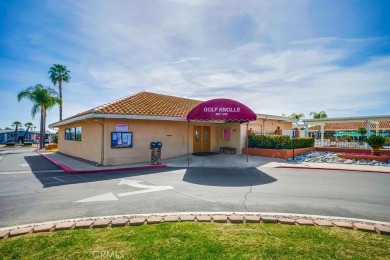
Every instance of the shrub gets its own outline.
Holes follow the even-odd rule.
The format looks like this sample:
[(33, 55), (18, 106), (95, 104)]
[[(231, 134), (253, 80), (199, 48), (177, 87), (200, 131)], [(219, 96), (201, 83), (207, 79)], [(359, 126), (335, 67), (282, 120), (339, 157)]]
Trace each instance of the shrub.
[[(254, 134), (249, 136), (249, 142), (248, 144), (249, 148), (253, 148), (276, 149), (292, 149), (293, 147), (293, 142), (290, 138), (290, 136), (284, 135), (286, 136), (276, 135), (254, 135)], [(314, 145), (314, 139), (312, 138), (297, 138), (294, 142), (294, 148), (300, 148), (313, 147)]]
[(15, 146), (15, 142), (8, 142), (7, 141), (6, 146)]
[(33, 143), (31, 142), (24, 142), (24, 146), (32, 146)]
[(378, 149), (382, 148), (385, 142), (385, 138), (383, 136), (377, 135), (378, 136), (374, 135), (367, 138), (367, 143), (374, 149)]
[(256, 148), (275, 149), (282, 149), (286, 147), (288, 142), (291, 138), (288, 136), (274, 135), (250, 135), (249, 138), (249, 144), (248, 144), (250, 148)]
[[(294, 148), (301, 148), (314, 147), (315, 141), (315, 139), (313, 138), (296, 138), (294, 142)], [(290, 140), (287, 147), (288, 149), (292, 149), (293, 147), (293, 142), (294, 141)]]

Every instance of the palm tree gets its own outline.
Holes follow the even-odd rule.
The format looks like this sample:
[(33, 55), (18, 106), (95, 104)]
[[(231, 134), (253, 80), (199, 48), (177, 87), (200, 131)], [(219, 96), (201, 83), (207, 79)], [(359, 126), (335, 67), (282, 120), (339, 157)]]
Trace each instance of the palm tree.
[(22, 123), (18, 121), (16, 121), (12, 123), (12, 127), (13, 126), (15, 127), (15, 131), (14, 136), (15, 143), (18, 142), (18, 127), (23, 125), (22, 124)]
[(61, 103), (59, 107), (59, 116), (60, 122), (62, 119), (62, 82), (66, 82), (68, 83), (70, 79), (71, 79), (69, 73), (71, 72), (65, 68), (67, 67), (59, 64), (53, 64), (48, 73), (50, 73), (50, 79), (55, 86), (57, 82), (59, 86), (59, 98), (61, 101)]
[(314, 120), (315, 119), (327, 118), (327, 115), (325, 111), (320, 111), (319, 113), (313, 112), (310, 113), (311, 117), (312, 115)]
[(41, 84), (36, 84), (34, 87), (32, 86), (23, 91), (19, 92), (17, 96), (19, 102), (24, 98), (28, 99), (34, 104), (31, 111), (33, 119), (39, 110), (41, 114), (40, 127), (40, 149), (43, 149), (45, 144), (45, 137), (46, 115), (47, 117), (46, 111), (53, 107), (57, 104), (61, 105), (61, 101), (58, 97), (58, 93), (53, 89), (49, 87), (45, 87)]
[(297, 114), (295, 113), (291, 113), (293, 114), (289, 115), (289, 118), (297, 119), (298, 121), (302, 118), (306, 116), (302, 113)]
[(27, 127), (27, 129), (24, 134), (23, 141), (24, 142), (25, 142), (27, 134), (28, 134), (29, 129), (33, 127), (33, 123), (29, 122), (23, 125), (26, 127)]

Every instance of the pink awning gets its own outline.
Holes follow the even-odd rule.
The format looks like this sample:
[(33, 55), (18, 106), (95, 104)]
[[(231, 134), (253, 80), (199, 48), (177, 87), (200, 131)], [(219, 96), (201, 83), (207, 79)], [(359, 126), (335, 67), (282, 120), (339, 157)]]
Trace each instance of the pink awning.
[(218, 121), (238, 121), (242, 122), (247, 121), (252, 121), (256, 120), (256, 115), (253, 111), (243, 104), (233, 100), (227, 99), (214, 99), (202, 103), (193, 108), (187, 115), (187, 120)]

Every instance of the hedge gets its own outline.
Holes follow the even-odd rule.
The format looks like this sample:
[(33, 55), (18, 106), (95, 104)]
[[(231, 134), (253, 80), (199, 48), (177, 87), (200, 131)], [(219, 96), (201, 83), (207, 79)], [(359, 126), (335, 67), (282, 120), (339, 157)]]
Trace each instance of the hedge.
[(15, 146), (15, 142), (8, 142), (7, 141), (6, 146)]
[(33, 143), (31, 142), (24, 142), (24, 146), (32, 146)]
[[(290, 136), (284, 135), (250, 135), (249, 138), (249, 142), (248, 144), (249, 148), (254, 148), (275, 149), (292, 149), (293, 147), (293, 142), (290, 138)], [(314, 145), (314, 139), (312, 138), (296, 138), (294, 142), (294, 148), (300, 148), (313, 147)]]
[[(314, 138), (296, 138), (294, 142), (294, 148), (301, 148), (314, 147), (315, 142)], [(294, 141), (290, 140), (288, 145), (287, 147), (288, 149), (292, 149), (293, 147), (293, 142)]]

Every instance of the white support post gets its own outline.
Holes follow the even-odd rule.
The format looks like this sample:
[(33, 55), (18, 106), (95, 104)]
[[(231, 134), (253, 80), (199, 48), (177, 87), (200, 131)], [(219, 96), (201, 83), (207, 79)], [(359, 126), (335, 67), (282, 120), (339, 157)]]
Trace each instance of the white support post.
[(325, 146), (324, 145), (324, 125), (321, 125), (321, 147)]
[(305, 138), (308, 138), (308, 125), (309, 124), (305, 123)]
[(369, 138), (371, 134), (370, 131), (371, 131), (370, 126), (370, 121), (368, 120), (366, 120), (366, 125), (367, 135), (366, 133), (367, 138)]

